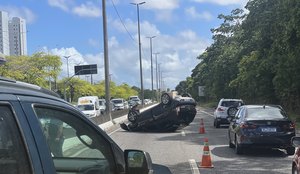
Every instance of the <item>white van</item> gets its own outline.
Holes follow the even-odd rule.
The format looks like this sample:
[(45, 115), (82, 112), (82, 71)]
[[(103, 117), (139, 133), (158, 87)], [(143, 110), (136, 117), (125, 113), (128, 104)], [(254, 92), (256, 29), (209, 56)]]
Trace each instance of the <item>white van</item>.
[(95, 117), (100, 115), (100, 111), (99, 100), (97, 96), (86, 96), (78, 98), (78, 103), (77, 107), (88, 117)]

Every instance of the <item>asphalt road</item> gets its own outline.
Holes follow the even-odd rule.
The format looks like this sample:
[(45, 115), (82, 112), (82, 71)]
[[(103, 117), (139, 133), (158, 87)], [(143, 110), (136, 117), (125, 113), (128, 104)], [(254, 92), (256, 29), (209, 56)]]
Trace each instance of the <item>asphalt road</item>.
[[(249, 149), (244, 155), (237, 155), (234, 153), (234, 149), (229, 148), (228, 145), (227, 132), (228, 126), (224, 126), (218, 129), (213, 127), (213, 123), (212, 110), (198, 108), (198, 112), (193, 122), (187, 127), (172, 133), (156, 133), (134, 132), (127, 132), (118, 128), (110, 133), (109, 134), (122, 149), (140, 149), (150, 153), (155, 171), (156, 174), (206, 174), (210, 173), (217, 174), (261, 174), (286, 174), (291, 173), (291, 168), (292, 156), (287, 156), (284, 150), (274, 149), (267, 150), (265, 149)], [(209, 150), (213, 168), (206, 169), (204, 168), (199, 168), (203, 156), (204, 138), (208, 138)], [(204, 120), (205, 134), (199, 134), (200, 123), (201, 117)]]

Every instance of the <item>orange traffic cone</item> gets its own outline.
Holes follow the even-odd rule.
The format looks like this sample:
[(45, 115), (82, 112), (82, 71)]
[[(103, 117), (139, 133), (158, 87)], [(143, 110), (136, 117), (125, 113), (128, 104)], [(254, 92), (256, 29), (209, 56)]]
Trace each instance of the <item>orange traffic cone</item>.
[(200, 168), (213, 168), (212, 162), (211, 160), (209, 147), (208, 143), (208, 139), (206, 137), (204, 140), (203, 154), (202, 158), (202, 162), (200, 164)]
[(204, 122), (203, 124), (203, 119), (201, 118), (200, 126), (199, 130), (199, 134), (204, 134), (205, 133)]

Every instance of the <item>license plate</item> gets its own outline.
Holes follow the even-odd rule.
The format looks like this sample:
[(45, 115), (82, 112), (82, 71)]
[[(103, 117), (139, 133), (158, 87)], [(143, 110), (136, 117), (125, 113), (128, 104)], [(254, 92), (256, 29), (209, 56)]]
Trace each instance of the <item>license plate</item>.
[(276, 128), (261, 128), (261, 131), (264, 132), (276, 132)]

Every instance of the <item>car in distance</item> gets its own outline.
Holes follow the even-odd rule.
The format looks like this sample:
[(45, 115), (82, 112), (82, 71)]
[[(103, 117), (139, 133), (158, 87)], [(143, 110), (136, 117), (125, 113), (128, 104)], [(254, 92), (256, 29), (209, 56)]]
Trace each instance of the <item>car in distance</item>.
[(300, 138), (298, 135), (297, 137), (293, 137), (291, 140), (292, 143), (295, 148), (297, 148), (294, 155), (292, 163), (292, 174), (299, 174), (300, 172)]
[(121, 110), (126, 109), (127, 105), (126, 107), (126, 101), (122, 98), (115, 98), (117, 99), (112, 99), (111, 101), (113, 104), (114, 110)]
[(171, 97), (168, 93), (163, 93), (161, 97), (161, 103), (158, 104), (142, 112), (135, 110), (136, 106), (135, 104), (129, 111), (128, 116), (129, 123), (123, 123), (120, 125), (122, 129), (129, 131), (137, 131), (160, 132), (171, 132), (189, 125), (193, 121), (196, 114), (196, 103), (194, 99), (184, 100), (185, 99), (180, 100), (176, 100)]
[[(69, 103), (61, 99), (54, 92), (41, 88), (37, 86), (8, 79), (0, 78), (0, 144), (1, 164), (0, 162), (1, 173), (33, 173), (42, 174), (65, 173), (90, 174), (101, 173), (105, 174), (112, 173), (116, 174), (153, 173), (151, 159), (148, 153), (138, 150), (122, 150), (99, 126), (95, 124), (78, 109)], [(140, 158), (132, 158), (136, 156)]]
[(106, 109), (106, 100), (104, 99), (99, 99), (99, 107), (101, 114), (105, 114), (104, 113)]
[(214, 127), (219, 128), (221, 124), (229, 124), (228, 117), (228, 108), (230, 107), (234, 107), (236, 108), (243, 105), (244, 104), (242, 100), (240, 99), (223, 99), (225, 98), (221, 99), (220, 100), (217, 107), (214, 112)]
[(231, 148), (235, 147), (235, 152), (238, 154), (242, 154), (245, 149), (253, 147), (270, 148), (276, 148), (285, 149), (288, 155), (293, 155), (295, 151), (295, 147), (292, 146), (291, 142), (291, 138), (295, 136), (295, 123), (291, 121), (288, 117), (286, 113), (281, 106), (275, 105), (245, 105), (240, 107), (235, 115), (231, 119), (228, 131), (229, 145)]

